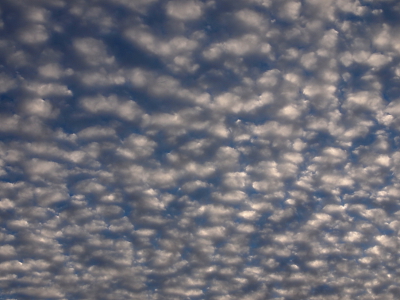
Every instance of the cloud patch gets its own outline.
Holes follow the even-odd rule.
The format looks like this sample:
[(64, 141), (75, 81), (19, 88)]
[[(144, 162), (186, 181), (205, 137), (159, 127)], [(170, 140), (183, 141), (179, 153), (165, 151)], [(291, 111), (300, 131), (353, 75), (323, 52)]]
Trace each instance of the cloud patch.
[(274, 0), (210, 1), (109, 0), (86, 3), (79, 1), (13, 1), (1, 3), (0, 81), (0, 273), (3, 299), (314, 299), (395, 299), (399, 289), (397, 272), (398, 254), (400, 176), (399, 133), (400, 124), (398, 6), (392, 1), (278, 1)]

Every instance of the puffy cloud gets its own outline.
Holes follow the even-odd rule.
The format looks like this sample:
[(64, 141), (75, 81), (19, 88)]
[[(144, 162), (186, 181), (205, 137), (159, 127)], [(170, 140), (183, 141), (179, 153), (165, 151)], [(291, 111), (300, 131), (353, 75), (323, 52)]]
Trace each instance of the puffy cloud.
[(337, 5), (339, 9), (345, 12), (352, 13), (356, 15), (363, 15), (366, 11), (364, 7), (362, 6), (358, 0), (350, 1), (344, 0), (340, 0)]
[(184, 21), (192, 20), (196, 20), (202, 16), (202, 2), (198, 1), (192, 1), (194, 0), (186, 1), (172, 0), (167, 3), (166, 8), (167, 15), (173, 18)]
[(59, 65), (55, 63), (51, 63), (39, 67), (38, 71), (40, 72), (38, 73), (44, 77), (58, 79), (63, 75), (63, 71)]
[(96, 66), (102, 64), (112, 64), (114, 61), (114, 57), (108, 57), (107, 52), (105, 45), (102, 41), (92, 38), (80, 38), (73, 41), (73, 45), (75, 49), (84, 59), (88, 64)]
[(20, 35), (20, 40), (24, 43), (32, 45), (39, 44), (43, 43), (48, 40), (49, 36), (49, 35), (44, 25), (36, 24), (36, 25), (32, 25), (21, 30)]
[(347, 99), (346, 103), (344, 105), (345, 108), (350, 110), (354, 109), (361, 108), (368, 110), (376, 111), (380, 109), (382, 101), (380, 95), (376, 93), (366, 92), (359, 92), (357, 93), (353, 93), (348, 96)]
[(224, 41), (226, 42), (212, 44), (208, 49), (203, 52), (203, 56), (207, 59), (212, 60), (217, 59), (225, 53), (230, 54), (237, 56), (243, 56), (251, 54), (264, 53), (268, 53), (270, 50), (270, 45), (267, 43), (261, 43), (258, 36), (253, 34), (246, 34), (238, 38), (234, 38)]
[(148, 157), (153, 153), (156, 143), (144, 136), (133, 134), (124, 140), (124, 147), (119, 148), (117, 151), (122, 156), (133, 159), (140, 158)]
[(119, 99), (116, 95), (111, 95), (107, 97), (101, 95), (93, 97), (86, 97), (81, 100), (81, 104), (83, 108), (89, 112), (96, 114), (110, 114), (115, 115), (123, 119), (132, 121), (136, 119), (140, 114), (141, 110), (135, 102), (131, 100), (124, 101)]
[(1, 84), (0, 92), (3, 93), (4, 93), (10, 90), (16, 86), (16, 84), (15, 80), (14, 80), (6, 74), (5, 73), (1, 73), (0, 76), (0, 86)]
[(145, 13), (149, 6), (151, 6), (157, 0), (139, 0), (132, 2), (134, 1), (124, 0), (110, 0), (110, 2), (113, 2), (119, 5), (121, 5), (125, 7), (126, 8), (131, 9), (135, 11), (137, 11), (141, 13)]
[(237, 19), (244, 23), (245, 25), (259, 29), (263, 26), (265, 26), (265, 21), (262, 15), (258, 13), (255, 11), (247, 9), (239, 10), (236, 14)]
[(400, 110), (398, 98), (399, 46), (398, 23), (392, 18), (397, 10), (393, 1), (295, 1), (291, 0), (205, 1), (110, 0), (88, 3), (81, 1), (7, 1), (2, 6), (0, 53), (0, 260), (1, 289), (7, 299), (280, 299), (395, 299), (399, 283), (396, 274), (399, 224), (400, 162), (398, 135)]
[(283, 6), (280, 11), (281, 17), (294, 20), (298, 18), (300, 13), (301, 3), (296, 1), (287, 1)]
[(68, 87), (67, 86), (55, 83), (44, 83), (34, 82), (30, 82), (26, 84), (26, 89), (34, 93), (38, 96), (40, 97), (47, 96), (70, 96), (72, 95), (72, 91), (68, 89)]
[(43, 99), (38, 98), (26, 102), (24, 112), (30, 115), (33, 115), (45, 118), (54, 117), (57, 115), (53, 109), (51, 104), (50, 102)]

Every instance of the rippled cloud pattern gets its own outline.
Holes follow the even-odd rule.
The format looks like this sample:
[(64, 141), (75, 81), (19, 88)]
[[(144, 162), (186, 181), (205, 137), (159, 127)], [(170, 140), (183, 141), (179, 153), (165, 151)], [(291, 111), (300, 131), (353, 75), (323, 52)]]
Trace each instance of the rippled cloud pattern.
[(0, 9), (0, 299), (120, 300), (124, 299), (185, 300), (300, 300), (396, 300), (400, 292), (399, 231), (400, 227), (400, 4), (394, 0), (90, 0), (1, 0)]

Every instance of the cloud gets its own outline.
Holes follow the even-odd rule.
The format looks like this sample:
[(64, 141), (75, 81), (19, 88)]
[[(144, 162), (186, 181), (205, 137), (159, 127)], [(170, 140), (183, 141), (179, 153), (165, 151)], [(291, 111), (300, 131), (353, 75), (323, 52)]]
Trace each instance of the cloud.
[(25, 113), (29, 114), (30, 115), (34, 115), (45, 118), (54, 117), (57, 115), (53, 111), (51, 103), (48, 101), (38, 98), (30, 101), (25, 104)]
[(0, 75), (1, 88), (0, 91), (1, 93), (5, 93), (12, 89), (12, 88), (16, 87), (16, 85), (15, 80), (8, 76), (4, 73), (3, 73), (1, 74)]
[(96, 66), (102, 64), (112, 64), (114, 61), (114, 57), (110, 57), (107, 55), (107, 51), (105, 46), (103, 42), (92, 38), (80, 38), (73, 41), (73, 46), (78, 53), (83, 57), (86, 62), (90, 65)]
[(400, 290), (396, 272), (400, 209), (397, 200), (400, 194), (398, 137), (400, 109), (398, 91), (399, 66), (398, 7), (391, 1), (277, 1), (273, 0), (209, 1), (106, 0), (89, 3), (78, 1), (7, 1), (1, 4), (0, 83), (0, 269), (2, 295), (6, 299), (394, 299)]
[(38, 24), (36, 25), (32, 25), (21, 30), (20, 34), (20, 38), (21, 42), (32, 45), (36, 44), (40, 44), (43, 43), (48, 40), (49, 37), (48, 33), (46, 29), (43, 25)]
[(299, 16), (301, 5), (302, 4), (296, 1), (289, 1), (285, 3), (281, 9), (280, 13), (282, 18), (291, 19), (296, 20)]
[(201, 17), (202, 13), (202, 3), (203, 2), (190, 0), (191, 1), (182, 1), (172, 0), (174, 1), (169, 1), (166, 6), (166, 11), (167, 15), (173, 18), (184, 21), (193, 20), (195, 20)]
[(111, 95), (107, 97), (101, 95), (93, 97), (86, 97), (81, 100), (81, 104), (83, 108), (89, 112), (96, 114), (108, 114), (115, 115), (123, 119), (128, 120), (135, 120), (140, 114), (141, 110), (134, 101), (130, 100), (119, 100), (116, 95)]

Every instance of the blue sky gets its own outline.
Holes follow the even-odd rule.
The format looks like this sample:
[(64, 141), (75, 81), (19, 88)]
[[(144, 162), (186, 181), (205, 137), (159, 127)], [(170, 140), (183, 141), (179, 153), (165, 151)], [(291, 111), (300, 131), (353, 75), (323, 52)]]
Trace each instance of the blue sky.
[(400, 167), (400, 33), (400, 6), (395, 0), (306, 0), (302, 1), (252, 0), (229, 1), (225, 0), (100, 0), (94, 1), (34, 0), (2, 0), (0, 7), (0, 299), (66, 299), (253, 300), (350, 300), (395, 299), (399, 293)]

